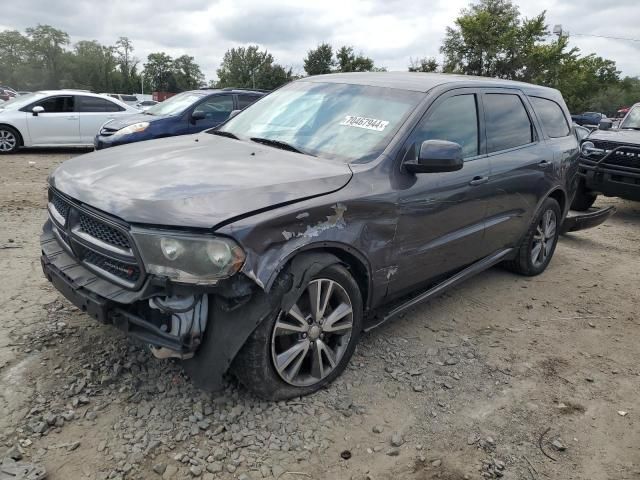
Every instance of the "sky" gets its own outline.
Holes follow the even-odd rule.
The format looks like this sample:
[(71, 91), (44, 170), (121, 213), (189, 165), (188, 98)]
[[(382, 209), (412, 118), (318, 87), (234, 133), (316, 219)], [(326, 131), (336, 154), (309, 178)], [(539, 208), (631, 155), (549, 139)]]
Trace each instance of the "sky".
[[(325, 41), (336, 47), (348, 45), (374, 59), (376, 65), (392, 70), (406, 70), (411, 58), (434, 56), (440, 58), (439, 49), (447, 26), (452, 26), (460, 10), (468, 6), (469, 0), (177, 0), (171, 2), (152, 0), (23, 0), (4, 3), (0, 17), (0, 30), (15, 29), (22, 31), (29, 26), (48, 24), (67, 32), (73, 42), (93, 39), (110, 46), (122, 35), (133, 40), (135, 56), (143, 63), (149, 53), (163, 51), (175, 57), (185, 54), (193, 56), (208, 79), (215, 79), (218, 66), (226, 50), (238, 46), (256, 44), (270, 51), (281, 65), (292, 68), (295, 73), (303, 73), (303, 60), (308, 50)], [(578, 35), (582, 34), (634, 38), (640, 39), (640, 1), (636, 0), (515, 0), (522, 14), (530, 18), (546, 9), (548, 25), (562, 24), (564, 31), (569, 32), (571, 45), (580, 48), (583, 53), (593, 53), (615, 61), (623, 75), (640, 76), (640, 41), (615, 40)]]

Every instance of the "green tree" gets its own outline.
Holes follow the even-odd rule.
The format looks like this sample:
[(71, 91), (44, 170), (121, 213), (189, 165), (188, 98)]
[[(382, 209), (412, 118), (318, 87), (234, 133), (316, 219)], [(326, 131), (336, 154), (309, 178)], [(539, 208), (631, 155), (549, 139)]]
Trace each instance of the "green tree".
[(204, 76), (198, 64), (195, 63), (193, 56), (183, 55), (173, 60), (173, 72), (174, 80), (177, 90), (180, 91), (195, 89), (201, 86), (204, 81)]
[(439, 65), (437, 61), (434, 57), (424, 57), (414, 60), (410, 58), (410, 64), (408, 68), (408, 72), (437, 72)]
[(66, 57), (65, 52), (65, 48), (69, 43), (69, 38), (68, 34), (51, 26), (39, 24), (35, 27), (26, 28), (26, 33), (29, 40), (29, 50), (32, 58), (41, 63), (45, 67), (46, 75), (46, 81), (45, 86), (52, 88), (60, 88), (63, 66)]
[(527, 62), (533, 46), (538, 42), (543, 41), (548, 33), (545, 23), (545, 11), (531, 19), (521, 19), (518, 8), (509, 0), (481, 0), (476, 4), (472, 4), (468, 9), (464, 9), (455, 21), (455, 27), (447, 27), (444, 41), (440, 50), (444, 57), (443, 71), (450, 73), (460, 73), (510, 79), (517, 79), (525, 75)]
[(137, 89), (138, 85), (137, 79), (133, 77), (132, 73), (138, 62), (138, 61), (133, 55), (133, 51), (134, 49), (132, 41), (127, 37), (120, 37), (116, 42), (114, 49), (116, 53), (119, 67), (122, 78), (122, 84), (121, 88), (125, 92), (131, 93)]
[(354, 52), (353, 47), (347, 46), (342, 46), (336, 53), (338, 69), (339, 72), (367, 72), (375, 70), (374, 62), (372, 59), (361, 54), (356, 55)]
[(318, 75), (331, 73), (334, 66), (335, 66), (335, 62), (333, 58), (333, 50), (330, 44), (326, 43), (322, 43), (315, 49), (309, 50), (305, 59), (304, 60), (304, 69), (307, 75)]
[(29, 40), (18, 31), (14, 30), (7, 30), (0, 32), (0, 83), (11, 85), (20, 85), (22, 82), (22, 74), (28, 58), (29, 48)]
[(144, 64), (144, 73), (145, 79), (149, 82), (152, 89), (158, 91), (168, 91), (172, 80), (173, 68), (173, 59), (164, 52), (150, 53), (147, 58), (147, 63)]
[(218, 80), (215, 85), (219, 88), (230, 87), (272, 89), (290, 81), (292, 77), (292, 71), (275, 63), (272, 55), (266, 51), (261, 51), (257, 45), (234, 48), (227, 51), (220, 66), (217, 70)]

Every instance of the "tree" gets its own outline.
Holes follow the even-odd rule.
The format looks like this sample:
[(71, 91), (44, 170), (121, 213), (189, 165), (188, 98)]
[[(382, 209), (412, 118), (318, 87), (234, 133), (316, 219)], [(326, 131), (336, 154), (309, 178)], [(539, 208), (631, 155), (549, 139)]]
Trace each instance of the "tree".
[(178, 91), (181, 91), (195, 89), (201, 86), (204, 81), (204, 76), (199, 66), (194, 62), (194, 57), (186, 55), (182, 55), (173, 61), (173, 75), (175, 84)]
[(47, 25), (39, 24), (35, 27), (26, 28), (26, 34), (30, 41), (29, 48), (31, 56), (45, 66), (46, 74), (46, 86), (53, 88), (59, 88), (61, 79), (62, 66), (65, 56), (64, 48), (69, 44), (69, 37), (67, 33)]
[(354, 52), (353, 47), (347, 46), (342, 46), (336, 53), (338, 68), (338, 72), (367, 72), (375, 70), (374, 62), (372, 59), (361, 54), (356, 55)]
[(310, 50), (307, 52), (307, 56), (304, 60), (304, 69), (307, 75), (318, 75), (331, 73), (334, 66), (335, 66), (335, 62), (333, 58), (333, 50), (330, 44), (326, 43), (322, 43), (315, 49)]
[(29, 40), (18, 31), (14, 30), (7, 30), (0, 32), (0, 80), (2, 84), (14, 85), (18, 84), (22, 78), (21, 72), (24, 68), (28, 58), (29, 46)]
[(234, 48), (227, 51), (220, 66), (217, 71), (218, 81), (215, 85), (219, 88), (230, 87), (272, 89), (290, 81), (292, 77), (292, 71), (274, 63), (273, 56), (265, 50), (261, 52), (257, 45)]
[(424, 57), (417, 60), (410, 59), (410, 64), (408, 68), (408, 72), (437, 72), (439, 65), (437, 61), (434, 57)]
[(133, 56), (134, 45), (128, 37), (119, 37), (115, 45), (115, 51), (117, 55), (118, 64), (122, 75), (122, 87), (124, 91), (130, 92), (135, 90), (138, 85), (137, 79), (133, 77), (132, 73), (139, 61)]
[(510, 79), (517, 79), (525, 75), (527, 63), (533, 47), (537, 42), (543, 41), (548, 33), (545, 23), (545, 11), (531, 19), (520, 19), (519, 9), (509, 0), (480, 0), (479, 4), (473, 4), (467, 9), (462, 10), (461, 14), (455, 21), (455, 27), (447, 27), (444, 42), (440, 50), (445, 56), (443, 71), (450, 73), (459, 73)]
[(147, 63), (144, 64), (144, 73), (145, 77), (149, 82), (153, 90), (160, 91), (168, 91), (170, 83), (172, 79), (173, 64), (173, 60), (170, 56), (163, 52), (156, 52), (148, 55), (147, 59)]

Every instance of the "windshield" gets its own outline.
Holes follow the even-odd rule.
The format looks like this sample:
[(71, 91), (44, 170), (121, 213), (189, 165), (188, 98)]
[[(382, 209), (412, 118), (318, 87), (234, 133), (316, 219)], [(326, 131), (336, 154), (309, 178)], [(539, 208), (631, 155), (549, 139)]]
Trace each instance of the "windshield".
[(628, 113), (622, 122), (619, 128), (623, 129), (627, 128), (628, 129), (640, 129), (640, 105), (633, 107)]
[(185, 92), (176, 95), (162, 102), (155, 105), (147, 110), (145, 113), (151, 115), (157, 115), (161, 116), (168, 115), (175, 115), (180, 114), (188, 107), (202, 98), (202, 94), (191, 93), (189, 92)]
[(121, 95), (120, 97), (122, 101), (127, 102), (138, 102), (138, 98), (136, 96), (132, 95)]
[(43, 98), (47, 96), (47, 95), (41, 92), (35, 92), (15, 97), (8, 101), (0, 104), (0, 109), (11, 110), (17, 110), (33, 102)]
[(243, 140), (255, 139), (282, 142), (300, 151), (321, 157), (349, 162), (370, 160), (378, 156), (385, 148), (406, 117), (417, 105), (423, 97), (422, 93), (395, 89), (356, 85), (301, 81), (290, 84), (274, 92), (248, 107), (217, 130), (230, 133)]

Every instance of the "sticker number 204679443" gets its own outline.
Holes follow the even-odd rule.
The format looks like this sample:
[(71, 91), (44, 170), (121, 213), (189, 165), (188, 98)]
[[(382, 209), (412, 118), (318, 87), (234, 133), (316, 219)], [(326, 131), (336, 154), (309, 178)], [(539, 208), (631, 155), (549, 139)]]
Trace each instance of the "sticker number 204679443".
[(367, 129), (377, 131), (382, 131), (386, 128), (390, 121), (385, 121), (377, 119), (370, 118), (358, 116), (351, 116), (347, 115), (344, 119), (340, 124), (340, 125)]

